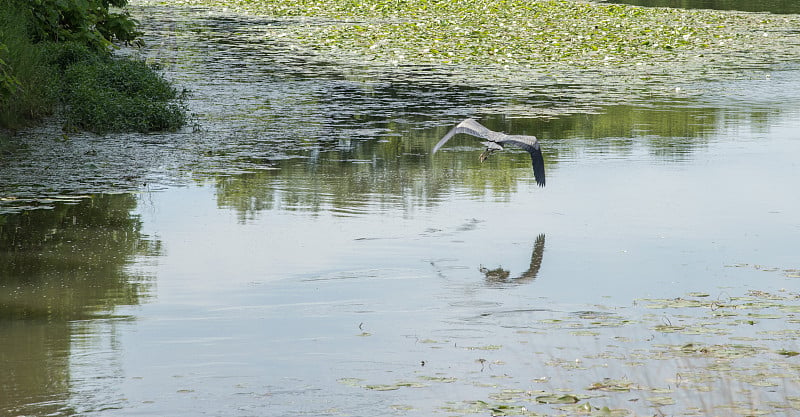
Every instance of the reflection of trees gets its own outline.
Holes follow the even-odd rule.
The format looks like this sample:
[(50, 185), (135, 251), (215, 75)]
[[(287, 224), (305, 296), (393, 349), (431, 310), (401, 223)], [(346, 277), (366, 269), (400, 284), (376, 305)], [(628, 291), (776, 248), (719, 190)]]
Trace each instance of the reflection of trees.
[[(258, 211), (274, 209), (311, 211), (330, 210), (358, 211), (384, 207), (412, 208), (433, 204), (455, 188), (479, 196), (490, 194), (495, 198), (504, 198), (516, 190), (520, 181), (533, 181), (528, 153), (510, 148), (481, 165), (478, 158), (482, 146), (472, 138), (454, 138), (451, 146), (434, 156), (429, 155), (431, 146), (447, 132), (458, 119), (451, 123), (442, 122), (435, 128), (419, 129), (390, 120), (370, 122), (371, 127), (385, 133), (377, 138), (352, 140), (346, 143), (331, 144), (329, 137), (306, 138), (304, 145), (310, 149), (307, 159), (259, 160), (244, 157), (232, 164), (249, 167), (268, 166), (276, 169), (256, 170), (251, 173), (218, 177), (218, 205), (236, 209), (244, 219)], [(600, 114), (583, 114), (551, 119), (506, 118), (502, 116), (485, 117), (480, 120), (493, 130), (537, 135), (541, 140), (548, 170), (554, 168), (560, 157), (586, 150), (596, 154), (628, 155), (637, 147), (644, 147), (654, 158), (672, 160), (689, 159), (693, 151), (705, 145), (707, 135), (720, 118), (718, 111), (711, 108), (615, 106)]]
[[(596, 140), (592, 147), (600, 146), (609, 139), (618, 138), (631, 138), (642, 135), (647, 136), (701, 138), (715, 128), (715, 124), (719, 117), (718, 109), (704, 107), (692, 108), (689, 103), (679, 106), (667, 106), (656, 102), (652, 107), (624, 105), (610, 106), (602, 108), (602, 113), (594, 114), (581, 114), (551, 119), (534, 120), (524, 119), (520, 120), (521, 128), (533, 131), (544, 138), (566, 139), (571, 138), (586, 138)], [(519, 119), (511, 119), (511, 123)]]
[(124, 269), (131, 256), (159, 253), (158, 243), (142, 239), (139, 219), (130, 215), (130, 211), (136, 207), (136, 199), (132, 194), (96, 196), (82, 200), (77, 204), (57, 204), (52, 210), (36, 210), (0, 216), (0, 300), (0, 317), (8, 319), (45, 317), (49, 318), (68, 319), (107, 310), (116, 305), (138, 304), (144, 283), (132, 281)]
[(129, 213), (136, 207), (136, 198), (130, 194), (93, 196), (74, 204), (56, 204), (51, 210), (36, 210), (0, 216), (0, 367), (3, 371), (3, 380), (0, 384), (0, 414), (27, 415), (52, 415), (64, 413), (64, 400), (69, 391), (69, 362), (75, 327), (70, 321), (108, 312), (116, 306), (138, 304), (149, 285), (140, 277), (132, 276), (124, 269), (134, 256), (158, 254), (160, 250), (158, 243), (142, 238), (140, 220)]
[[(599, 114), (580, 114), (552, 119), (508, 119), (498, 116), (486, 123), (494, 129), (533, 134), (543, 140), (544, 151), (548, 152), (547, 145), (548, 139), (551, 144), (549, 151), (552, 155), (557, 149), (567, 152), (575, 152), (585, 148), (594, 153), (605, 153), (619, 155), (629, 155), (636, 144), (644, 144), (651, 154), (660, 159), (677, 160), (686, 158), (695, 150), (706, 145), (705, 137), (715, 129), (721, 117), (719, 110), (711, 108), (694, 108), (686, 106), (665, 106), (656, 104), (652, 107), (622, 105), (605, 107)], [(560, 146), (556, 149), (551, 142), (558, 140)]]

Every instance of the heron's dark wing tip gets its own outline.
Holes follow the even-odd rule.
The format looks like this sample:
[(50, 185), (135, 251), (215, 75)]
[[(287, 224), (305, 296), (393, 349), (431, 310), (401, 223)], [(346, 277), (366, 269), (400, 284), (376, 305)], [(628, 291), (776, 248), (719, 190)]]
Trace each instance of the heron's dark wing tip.
[(541, 149), (537, 147), (530, 151), (532, 160), (533, 170), (535, 179), (538, 186), (543, 187), (545, 186), (545, 172), (544, 161)]

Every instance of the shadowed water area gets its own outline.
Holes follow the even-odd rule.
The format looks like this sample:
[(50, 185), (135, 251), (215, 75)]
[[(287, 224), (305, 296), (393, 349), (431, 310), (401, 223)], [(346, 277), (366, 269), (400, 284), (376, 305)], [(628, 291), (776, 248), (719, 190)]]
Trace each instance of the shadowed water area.
[(626, 4), (651, 7), (680, 7), (694, 9), (736, 10), (752, 12), (767, 12), (781, 14), (793, 14), (800, 13), (800, 6), (797, 2), (786, 0), (761, 0), (757, 1), (745, 0), (613, 0), (608, 2), (613, 3)]
[[(0, 366), (0, 415), (107, 416), (152, 415), (178, 416), (681, 415), (793, 415), (800, 407), (800, 324), (799, 192), (800, 69), (791, 61), (730, 69), (721, 79), (670, 79), (635, 86), (587, 77), (545, 77), (507, 86), (463, 81), (434, 66), (393, 68), (332, 64), (322, 56), (269, 36), (292, 22), (206, 9), (138, 5), (132, 10), (145, 26), (147, 48), (137, 53), (160, 64), (171, 79), (190, 90), (194, 125), (178, 133), (64, 136), (57, 123), (22, 133), (19, 148), (0, 155)], [(511, 147), (479, 163), (482, 147), (474, 138), (458, 137), (433, 156), (429, 150), (452, 127), (467, 115), (498, 131), (539, 136), (547, 168), (547, 188), (536, 187), (528, 153)]]

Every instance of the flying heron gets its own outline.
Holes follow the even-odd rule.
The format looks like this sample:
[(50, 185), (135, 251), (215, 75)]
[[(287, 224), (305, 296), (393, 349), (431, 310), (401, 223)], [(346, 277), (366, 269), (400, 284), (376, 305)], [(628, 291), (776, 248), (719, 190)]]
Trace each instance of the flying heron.
[(437, 151), (452, 137), (457, 134), (462, 133), (468, 134), (486, 140), (483, 144), (488, 148), (480, 154), (479, 160), (483, 163), (494, 151), (499, 151), (504, 149), (503, 145), (510, 144), (517, 146), (527, 151), (531, 156), (535, 180), (540, 187), (545, 187), (545, 178), (544, 161), (538, 140), (535, 136), (523, 135), (508, 135), (504, 133), (490, 130), (473, 119), (468, 118), (449, 131), (433, 148), (432, 153)]

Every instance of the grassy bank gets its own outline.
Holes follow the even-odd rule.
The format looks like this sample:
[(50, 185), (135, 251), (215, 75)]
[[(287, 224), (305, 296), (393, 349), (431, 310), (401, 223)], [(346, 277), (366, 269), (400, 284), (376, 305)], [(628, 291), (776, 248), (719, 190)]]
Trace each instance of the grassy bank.
[[(97, 132), (120, 131), (145, 131), (177, 129), (185, 123), (185, 110), (181, 103), (182, 93), (175, 88), (152, 67), (142, 62), (113, 58), (110, 52), (113, 41), (132, 43), (139, 43), (135, 22), (123, 13), (102, 13), (90, 7), (85, 8), (77, 3), (44, 1), (35, 4), (14, 0), (0, 0), (0, 114), (0, 129), (7, 133), (31, 124), (61, 109), (68, 130), (83, 129)], [(110, 4), (123, 5), (122, 0), (118, 0)]]

